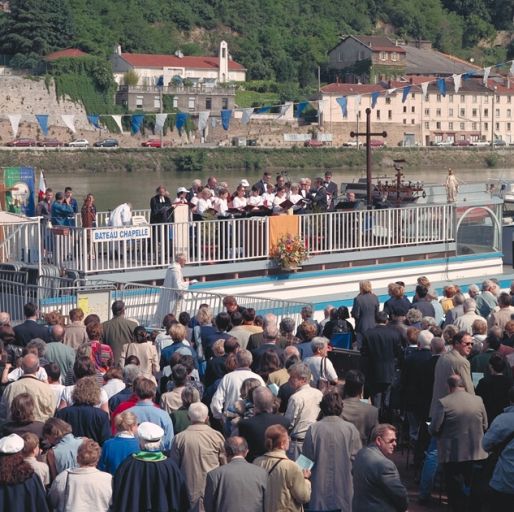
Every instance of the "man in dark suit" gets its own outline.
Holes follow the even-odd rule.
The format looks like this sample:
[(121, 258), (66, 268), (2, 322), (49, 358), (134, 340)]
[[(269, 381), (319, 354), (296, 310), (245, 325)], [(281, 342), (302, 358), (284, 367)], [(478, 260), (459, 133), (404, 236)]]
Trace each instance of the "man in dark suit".
[(156, 190), (156, 195), (151, 198), (150, 205), (150, 223), (153, 224), (164, 223), (168, 221), (168, 217), (167, 216), (168, 212), (171, 207), (171, 200), (167, 194), (164, 186), (160, 185)]
[(437, 401), (429, 428), (431, 433), (438, 438), (438, 460), (443, 466), (450, 507), (454, 512), (468, 510), (468, 498), (463, 487), (470, 487), (473, 468), (477, 462), (486, 459), (488, 455), (482, 448), (482, 440), (484, 432), (488, 426), (486, 410), (481, 398), (466, 392), (464, 380), (458, 375), (451, 375), (448, 379), (449, 394)]
[(397, 443), (396, 428), (389, 424), (379, 424), (372, 433), (370, 445), (361, 449), (358, 453), (353, 464), (354, 495), (352, 505), (352, 512), (404, 512), (408, 507), (407, 491), (401, 480), (394, 462), (388, 459), (393, 453)]
[(396, 329), (388, 327), (388, 314), (382, 311), (376, 313), (376, 327), (369, 329), (365, 332), (361, 350), (362, 363), (362, 367), (365, 374), (372, 402), (379, 410), (382, 417), (388, 413), (391, 388), (394, 379), (396, 363), (396, 359), (401, 359), (402, 352), (401, 345), (401, 335)]
[(261, 456), (267, 451), (265, 445), (265, 431), (269, 426), (278, 424), (283, 426), (287, 429), (289, 426), (289, 422), (283, 415), (273, 414), (273, 395), (267, 387), (262, 386), (255, 389), (252, 396), (255, 409), (255, 416), (239, 422), (238, 427), (240, 435), (247, 440), (249, 448), (247, 459), (250, 463), (257, 457)]
[(103, 341), (113, 349), (114, 365), (118, 365), (121, 355), (123, 345), (133, 340), (133, 330), (137, 327), (137, 323), (125, 318), (125, 305), (123, 301), (119, 300), (113, 302), (111, 309), (113, 316), (112, 320), (107, 321), (102, 324), (103, 330)]
[(204, 499), (205, 512), (244, 512), (262, 512), (264, 508), (264, 500), (268, 477), (268, 473), (263, 469), (247, 462), (245, 458), (248, 452), (248, 446), (246, 440), (241, 437), (230, 437), (225, 442), (225, 450), (229, 463), (211, 471), (207, 475)]
[(33, 338), (40, 338), (46, 342), (50, 341), (50, 332), (48, 327), (37, 323), (38, 313), (37, 306), (32, 303), (28, 303), (24, 305), (24, 315), (26, 319), (23, 323), (14, 327), (15, 339), (17, 344), (21, 346), (26, 346)]

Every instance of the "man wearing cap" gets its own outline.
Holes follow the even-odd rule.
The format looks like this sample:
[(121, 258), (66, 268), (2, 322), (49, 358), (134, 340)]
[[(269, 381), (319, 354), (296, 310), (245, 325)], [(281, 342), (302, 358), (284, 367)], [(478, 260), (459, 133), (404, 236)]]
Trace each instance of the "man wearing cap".
[[(46, 493), (40, 478), (36, 474), (31, 466), (23, 460), (22, 451), (24, 447), (24, 440), (15, 433), (0, 439), (0, 465), (1, 469), (0, 478), (0, 502), (2, 511), (17, 512), (35, 511), (42, 512), (48, 512), (48, 508), (46, 500)], [(12, 471), (5, 471), (10, 467)]]
[(113, 487), (112, 508), (113, 512), (138, 512), (144, 510), (158, 510), (176, 512), (189, 510), (190, 504), (186, 485), (178, 467), (172, 459), (166, 457), (160, 450), (161, 441), (165, 433), (163, 429), (154, 423), (142, 422), (137, 429), (137, 436), (139, 440), (141, 450), (125, 460), (119, 467), (113, 478)]

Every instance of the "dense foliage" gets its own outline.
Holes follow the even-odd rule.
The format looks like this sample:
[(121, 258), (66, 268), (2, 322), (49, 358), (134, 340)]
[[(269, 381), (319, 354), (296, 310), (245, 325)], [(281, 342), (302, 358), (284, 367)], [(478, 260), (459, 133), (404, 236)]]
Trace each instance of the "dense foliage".
[(55, 49), (76, 46), (95, 55), (108, 56), (118, 42), (128, 52), (171, 53), (180, 48), (184, 54), (216, 53), (220, 39), (227, 39), (232, 56), (246, 66), (250, 79), (296, 82), (302, 87), (316, 81), (317, 67), (325, 62), (327, 50), (336, 44), (340, 35), (346, 33), (369, 33), (389, 27), (397, 36), (432, 40), (441, 50), (475, 58), (476, 62), (497, 62), (514, 51), (514, 45), (501, 49), (478, 47), (478, 41), (492, 41), (498, 30), (513, 30), (514, 2), (510, 0), (315, 0), (163, 0), (11, 0), (11, 13), (0, 18), (0, 52), (13, 55), (15, 65), (32, 64), (42, 55)]

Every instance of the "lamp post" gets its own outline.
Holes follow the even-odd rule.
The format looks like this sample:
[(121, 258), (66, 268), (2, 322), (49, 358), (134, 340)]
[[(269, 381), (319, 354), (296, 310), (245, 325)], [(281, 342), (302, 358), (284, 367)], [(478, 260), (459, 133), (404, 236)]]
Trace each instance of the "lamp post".
[(492, 106), (492, 110), (491, 137), (491, 149), (494, 150), (494, 133), (495, 113), (495, 103), (497, 86), (493, 86)]

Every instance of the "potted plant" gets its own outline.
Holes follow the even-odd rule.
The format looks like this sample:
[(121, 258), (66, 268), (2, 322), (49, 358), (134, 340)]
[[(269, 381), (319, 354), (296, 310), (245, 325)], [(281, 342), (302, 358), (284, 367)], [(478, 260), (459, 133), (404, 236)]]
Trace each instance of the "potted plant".
[(289, 234), (284, 236), (283, 236), (278, 240), (277, 244), (273, 249), (272, 256), (275, 262), (284, 270), (295, 270), (301, 268), (302, 263), (310, 257), (304, 241), (298, 236), (293, 236)]

